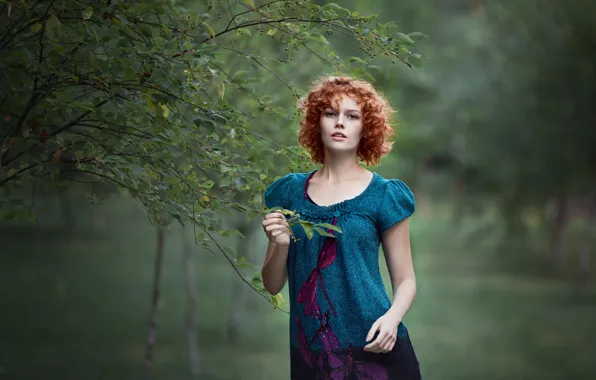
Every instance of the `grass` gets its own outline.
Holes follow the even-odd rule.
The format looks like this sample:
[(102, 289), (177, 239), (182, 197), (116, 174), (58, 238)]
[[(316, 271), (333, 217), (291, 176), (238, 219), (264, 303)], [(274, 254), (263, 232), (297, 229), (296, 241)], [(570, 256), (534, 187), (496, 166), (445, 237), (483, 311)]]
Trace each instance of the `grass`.
[[(0, 380), (35, 379), (86, 380), (138, 378), (142, 364), (146, 337), (156, 235), (143, 216), (123, 200), (117, 200), (104, 210), (108, 222), (105, 234), (76, 233), (72, 240), (52, 215), (40, 221), (40, 228), (0, 228)], [(596, 378), (596, 365), (592, 352), (596, 335), (596, 290), (592, 286), (583, 299), (573, 298), (570, 284), (563, 281), (504, 272), (481, 243), (467, 249), (467, 243), (443, 218), (425, 219), (418, 217), (412, 221), (412, 241), (419, 288), (417, 299), (406, 319), (426, 379), (464, 380), (469, 379), (498, 380), (506, 379), (577, 380)], [(242, 300), (234, 292), (236, 279), (223, 257), (207, 252), (197, 252), (198, 313), (201, 379), (226, 380), (248, 379), (287, 380), (289, 371), (287, 315), (275, 311), (259, 297), (248, 292)], [(168, 234), (162, 281), (162, 297), (159, 307), (159, 326), (152, 379), (188, 379), (184, 318), (186, 310), (180, 231), (173, 231)], [(236, 301), (244, 304), (239, 339), (232, 344), (226, 337), (226, 318)], [(250, 244), (260, 253), (257, 260), (260, 265), (266, 241), (261, 240)]]

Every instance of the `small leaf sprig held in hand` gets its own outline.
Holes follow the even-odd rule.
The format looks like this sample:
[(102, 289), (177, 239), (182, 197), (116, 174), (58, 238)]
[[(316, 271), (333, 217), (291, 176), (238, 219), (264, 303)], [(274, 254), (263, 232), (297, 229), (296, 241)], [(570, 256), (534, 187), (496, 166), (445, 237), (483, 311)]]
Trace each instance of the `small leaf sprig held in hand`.
[[(274, 219), (269, 223), (265, 222), (265, 231), (271, 233), (273, 239), (286, 231), (287, 231), (295, 243), (298, 240), (293, 232), (291, 226), (300, 225), (303, 229), (308, 239), (312, 239), (315, 232), (319, 233), (322, 236), (336, 238), (333, 234), (325, 230), (327, 229), (342, 233), (341, 227), (327, 223), (314, 223), (300, 218), (300, 214), (290, 210), (284, 209), (279, 209), (275, 210), (269, 210), (266, 219)], [(285, 223), (287, 227), (283, 228)]]

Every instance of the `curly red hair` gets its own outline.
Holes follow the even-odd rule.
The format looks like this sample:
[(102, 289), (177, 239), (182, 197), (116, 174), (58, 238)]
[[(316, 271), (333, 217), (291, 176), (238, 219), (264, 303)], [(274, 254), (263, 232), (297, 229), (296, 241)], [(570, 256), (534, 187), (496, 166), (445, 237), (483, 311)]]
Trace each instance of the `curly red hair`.
[(354, 99), (361, 107), (362, 113), (363, 135), (357, 150), (357, 156), (368, 165), (377, 165), (382, 157), (390, 151), (393, 143), (387, 140), (395, 132), (389, 124), (389, 120), (393, 111), (385, 97), (374, 89), (372, 85), (368, 82), (347, 77), (326, 76), (318, 80), (304, 99), (300, 100), (299, 107), (304, 115), (300, 123), (299, 138), (299, 143), (309, 150), (312, 160), (317, 163), (324, 163), (324, 148), (320, 134), (320, 118), (325, 109), (333, 108), (332, 103), (339, 95), (347, 95)]

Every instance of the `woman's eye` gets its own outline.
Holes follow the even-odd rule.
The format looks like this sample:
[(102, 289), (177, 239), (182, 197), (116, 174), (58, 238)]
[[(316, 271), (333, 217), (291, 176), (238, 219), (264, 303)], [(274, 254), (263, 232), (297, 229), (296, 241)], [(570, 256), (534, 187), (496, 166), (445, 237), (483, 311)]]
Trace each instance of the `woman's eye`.
[(348, 116), (349, 118), (353, 120), (357, 120), (359, 119), (358, 115), (352, 114)]
[(331, 111), (327, 111), (326, 114), (327, 117), (335, 117), (336, 115), (336, 113)]

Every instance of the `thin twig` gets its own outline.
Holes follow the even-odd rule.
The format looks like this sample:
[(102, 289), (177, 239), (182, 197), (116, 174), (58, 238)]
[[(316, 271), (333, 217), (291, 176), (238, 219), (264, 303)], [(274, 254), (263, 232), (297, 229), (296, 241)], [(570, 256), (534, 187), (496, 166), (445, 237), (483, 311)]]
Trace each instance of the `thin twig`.
[[(209, 237), (213, 243), (224, 256), (244, 283), (246, 284), (252, 289), (260, 296), (267, 300), (271, 304), (273, 304), (269, 298), (260, 292), (248, 281), (236, 266), (230, 257), (226, 253), (224, 249), (221, 246), (206, 229), (202, 229)], [(285, 313), (289, 315), (289, 312), (280, 308), (278, 309)]]

